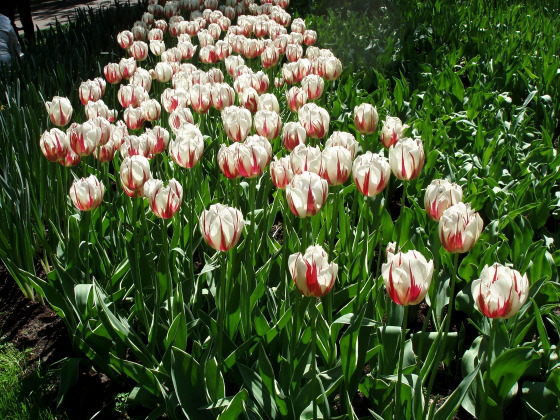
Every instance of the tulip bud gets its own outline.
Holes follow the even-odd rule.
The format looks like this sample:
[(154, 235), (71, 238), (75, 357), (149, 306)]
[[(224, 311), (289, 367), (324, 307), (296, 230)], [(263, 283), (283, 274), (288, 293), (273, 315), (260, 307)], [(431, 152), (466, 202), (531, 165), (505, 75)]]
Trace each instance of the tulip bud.
[(380, 135), (380, 139), (384, 146), (388, 148), (393, 145), (399, 140), (403, 137), (404, 130), (410, 126), (402, 123), (400, 119), (396, 117), (392, 117), (388, 116), (385, 120)]
[(85, 105), (92, 100), (94, 102), (100, 99), (102, 95), (102, 91), (100, 86), (98, 82), (91, 80), (87, 80), (89, 81), (82, 82), (79, 88), (79, 97), (82, 104)]
[(118, 98), (119, 102), (123, 108), (134, 107), (139, 107), (143, 101), (147, 99), (148, 95), (141, 85), (139, 86), (131, 84), (129, 85), (121, 85), (118, 92)]
[(77, 155), (70, 147), (67, 154), (65, 158), (59, 161), (60, 164), (66, 167), (71, 167), (75, 166), (79, 164), (81, 160), (81, 156)]
[(472, 210), (470, 204), (461, 203), (457, 203), (443, 212), (439, 221), (439, 237), (443, 246), (448, 252), (457, 253), (469, 252), (479, 237), (483, 227), (482, 219), (479, 214)]
[(107, 162), (112, 161), (116, 152), (118, 148), (115, 142), (111, 137), (108, 142), (95, 148), (93, 154), (96, 159), (101, 162)]
[(165, 52), (166, 48), (165, 43), (161, 40), (157, 40), (155, 39), (150, 41), (149, 48), (152, 54), (156, 56), (160, 56)]
[(275, 186), (280, 189), (284, 189), (286, 187), (293, 177), (293, 173), (291, 169), (291, 165), (289, 156), (285, 156), (280, 159), (274, 156), (274, 160), (270, 163), (270, 172), (272, 181)]
[(129, 106), (124, 112), (123, 119), (130, 130), (137, 130), (143, 127), (145, 120), (143, 109), (140, 107), (136, 108)]
[(211, 84), (196, 84), (192, 86), (189, 92), (189, 98), (192, 109), (196, 112), (200, 114), (206, 114), (211, 105), (211, 99), (210, 92)]
[(222, 144), (218, 152), (217, 157), (218, 165), (223, 174), (229, 179), (233, 179), (237, 178), (241, 176), (239, 169), (238, 160), (239, 151), (241, 147), (241, 143), (233, 143), (232, 145), (226, 146)]
[(321, 297), (328, 293), (334, 285), (338, 271), (338, 265), (335, 263), (329, 263), (327, 254), (320, 245), (307, 247), (305, 254), (298, 253), (290, 255), (288, 262), (289, 269), (293, 280), (297, 288), (304, 296), (311, 297)]
[(204, 142), (202, 134), (196, 126), (190, 124), (184, 126), (178, 133), (176, 139), (171, 142), (169, 148), (169, 152), (174, 161), (180, 166), (186, 168), (191, 168), (199, 162), (204, 150)]
[(134, 58), (122, 58), (119, 63), (119, 68), (122, 78), (127, 80), (131, 78), (137, 68), (137, 64)]
[(254, 127), (257, 134), (266, 137), (270, 141), (279, 136), (279, 134), (282, 126), (282, 122), (279, 115), (273, 111), (262, 110), (255, 113), (254, 120)]
[(305, 90), (299, 87), (293, 86), (295, 87), (290, 88), (286, 93), (287, 104), (289, 109), (293, 112), (298, 112), (303, 105), (307, 103), (308, 98), (307, 94)]
[(85, 113), (88, 119), (93, 119), (97, 117), (102, 117), (110, 122), (114, 122), (117, 116), (117, 111), (109, 109), (107, 105), (101, 99), (95, 102), (89, 102), (85, 107)]
[(145, 120), (151, 122), (155, 121), (159, 119), (161, 114), (161, 106), (156, 99), (149, 99), (141, 103), (140, 109), (142, 110), (142, 115)]
[(303, 34), (303, 42), (308, 46), (314, 45), (317, 39), (317, 32), (313, 30), (305, 30)]
[(324, 89), (324, 81), (321, 77), (314, 74), (306, 75), (302, 80), (302, 89), (306, 92), (308, 100), (315, 100), (321, 97)]
[(172, 89), (168, 88), (164, 90), (161, 96), (161, 103), (164, 108), (168, 113), (172, 113), (175, 109), (187, 108), (189, 101), (189, 97), (188, 93), (183, 89)]
[(200, 216), (199, 225), (202, 235), (209, 246), (219, 251), (227, 251), (236, 245), (240, 238), (244, 228), (244, 219), (242, 213), (237, 209), (220, 204), (212, 204), (209, 209), (204, 211)]
[(117, 84), (121, 82), (122, 80), (122, 76), (120, 68), (120, 65), (117, 63), (108, 63), (104, 68), (104, 75), (107, 81), (111, 84)]
[(138, 155), (125, 157), (121, 163), (120, 170), (120, 178), (122, 187), (126, 194), (131, 197), (138, 195), (140, 195), (144, 184), (147, 180), (152, 178), (148, 159), (146, 157)]
[(330, 121), (330, 117), (326, 109), (320, 107), (313, 103), (307, 103), (300, 108), (298, 112), (298, 119), (305, 129), (308, 137), (318, 139), (323, 137), (327, 134)]
[(118, 33), (117, 37), (117, 41), (119, 45), (122, 49), (126, 49), (130, 48), (130, 47), (134, 41), (134, 37), (132, 32), (127, 30), (119, 33)]
[(395, 254), (388, 254), (388, 261), (382, 265), (382, 275), (385, 286), (390, 297), (394, 302), (400, 305), (415, 305), (421, 302), (425, 297), (429, 289), (433, 274), (434, 269), (432, 259), (428, 262), (425, 257), (416, 251), (409, 251), (405, 253), (399, 252)]
[(165, 219), (170, 219), (179, 210), (183, 195), (183, 187), (174, 179), (169, 180), (167, 187), (164, 187), (162, 180), (150, 179), (143, 184), (143, 196), (148, 199), (152, 212), (158, 217)]
[(91, 175), (87, 178), (82, 178), (73, 182), (69, 192), (72, 201), (77, 208), (82, 211), (88, 211), (96, 208), (101, 204), (105, 190), (103, 183), (98, 180), (95, 175)]
[(119, 149), (121, 154), (123, 157), (136, 156), (142, 156), (148, 158), (151, 156), (150, 150), (150, 146), (148, 137), (145, 133), (139, 136), (133, 135), (129, 135), (125, 136), (124, 140)]
[(265, 48), (265, 49), (261, 55), (261, 61), (263, 68), (270, 68), (274, 66), (278, 63), (280, 57), (279, 50), (273, 45), (268, 46), (270, 47)]
[(416, 178), (419, 174), (424, 164), (425, 157), (423, 147), (422, 141), (419, 139), (404, 138), (399, 141), (389, 149), (389, 162), (393, 173), (399, 180), (410, 180)]
[(143, 41), (134, 41), (132, 45), (130, 47), (128, 51), (131, 57), (132, 57), (137, 61), (143, 61), (147, 58), (149, 49), (148, 50), (148, 45)]
[(150, 74), (150, 72), (145, 69), (141, 68), (137, 68), (136, 72), (133, 75), (130, 80), (130, 84), (133, 85), (142, 87), (146, 92), (150, 92), (152, 81), (152, 77)]
[(368, 151), (364, 154), (357, 157), (354, 161), (352, 170), (354, 182), (359, 191), (366, 196), (371, 197), (381, 192), (387, 186), (391, 172), (388, 160), (383, 156)]
[(364, 103), (354, 108), (354, 121), (356, 129), (362, 134), (371, 134), (376, 130), (378, 123), (379, 117), (376, 108), (372, 105), (368, 103)]
[(167, 148), (169, 141), (170, 135), (168, 131), (164, 128), (156, 125), (153, 129), (146, 129), (145, 134), (147, 141), (149, 153), (148, 157), (152, 157), (157, 154), (164, 152)]
[(353, 135), (349, 133), (345, 132), (338, 131), (334, 131), (331, 135), (327, 140), (325, 144), (325, 148), (336, 146), (341, 146), (347, 149), (351, 154), (353, 160), (357, 153), (359, 148), (359, 144)]
[(158, 40), (159, 41), (163, 40), (163, 36), (164, 34), (162, 29), (158, 28), (153, 28), (149, 30), (148, 35), (148, 40), (151, 41), (149, 42)]
[(280, 88), (284, 86), (285, 84), (285, 82), (283, 78), (281, 77), (275, 77), (274, 81), (274, 85), (276, 88)]
[(303, 57), (303, 49), (301, 45), (295, 44), (288, 44), (286, 48), (286, 58), (287, 58), (289, 62), (296, 62)]
[(244, 59), (240, 56), (236, 56), (230, 55), (229, 57), (225, 58), (224, 63), (225, 61), (226, 70), (231, 77), (234, 77), (235, 72), (236, 68), (245, 64), (245, 63)]
[(300, 174), (307, 171), (318, 174), (321, 172), (322, 158), (321, 150), (317, 147), (306, 146), (305, 144), (300, 144), (291, 151), (290, 156), (291, 167), (294, 174)]
[(253, 178), (262, 175), (262, 174), (272, 158), (272, 147), (266, 137), (256, 135), (254, 136), (250, 136), (242, 143), (240, 143), (237, 154), (237, 162), (239, 169), (239, 174), (247, 178)]
[(515, 270), (495, 262), (491, 267), (486, 264), (480, 275), (480, 279), (473, 281), (471, 288), (472, 294), (477, 308), (481, 313), (490, 318), (497, 318), (508, 319), (517, 314), (528, 298), (529, 282), (526, 274), (522, 276), (519, 272)]
[(294, 32), (302, 34), (305, 32), (306, 28), (305, 22), (302, 18), (297, 18), (292, 21), (291, 27), (290, 27), (292, 32)]
[(168, 122), (170, 126), (174, 133), (177, 133), (180, 128), (185, 124), (194, 124), (194, 119), (190, 109), (186, 108), (178, 108), (173, 111), (169, 117)]
[(296, 122), (289, 122), (284, 125), (284, 128), (282, 134), (282, 142), (284, 146), (288, 151), (292, 151), (295, 147), (301, 144), (305, 146), (306, 140), (306, 134), (305, 129), (300, 123)]
[(50, 130), (43, 133), (40, 138), (40, 147), (44, 155), (49, 161), (54, 162), (63, 160), (66, 156), (70, 147), (69, 140), (67, 134), (61, 130), (56, 128)]
[(274, 94), (265, 93), (259, 96), (258, 105), (257, 109), (260, 111), (265, 110), (274, 112), (280, 115), (280, 108), (278, 100)]
[(252, 125), (252, 119), (250, 111), (244, 108), (233, 106), (231, 106), (224, 109), (221, 114), (224, 129), (228, 137), (229, 138), (234, 141), (239, 142), (243, 141), (249, 133)]
[(46, 108), (52, 123), (55, 125), (62, 127), (68, 124), (72, 118), (73, 110), (72, 106), (68, 98), (56, 96), (54, 96), (51, 102), (46, 102)]
[(102, 131), (99, 126), (90, 121), (86, 121), (84, 124), (78, 124), (74, 123), (66, 130), (70, 140), (70, 146), (77, 155), (82, 156), (90, 155), (99, 144), (102, 136)]
[(295, 175), (286, 187), (286, 196), (291, 212), (300, 218), (314, 216), (320, 210), (326, 201), (328, 192), (328, 182), (315, 173), (311, 172), (302, 172), (304, 173)]
[(224, 81), (224, 75), (222, 71), (218, 68), (212, 68), (207, 71), (208, 82), (212, 85), (217, 84), (222, 84)]
[(322, 153), (322, 161), (321, 165), (320, 176), (327, 180), (329, 185), (342, 185), (348, 180), (352, 167), (352, 157), (350, 151), (341, 146), (333, 146), (324, 149)]
[(338, 79), (342, 73), (342, 63), (338, 58), (334, 57), (321, 57), (320, 61), (319, 59), (320, 70), (318, 74), (326, 79), (326, 80), (330, 81)]
[(426, 190), (424, 198), (424, 203), (428, 216), (435, 221), (439, 221), (443, 212), (448, 208), (455, 204), (462, 201), (463, 192), (460, 186), (443, 179), (437, 179), (432, 181)]

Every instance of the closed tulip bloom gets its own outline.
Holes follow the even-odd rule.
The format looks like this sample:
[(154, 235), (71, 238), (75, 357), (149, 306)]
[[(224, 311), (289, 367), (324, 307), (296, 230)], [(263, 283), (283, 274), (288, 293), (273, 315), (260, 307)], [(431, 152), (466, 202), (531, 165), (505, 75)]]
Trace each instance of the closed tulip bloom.
[(168, 219), (174, 216), (179, 209), (182, 201), (183, 193), (183, 189), (179, 182), (172, 178), (168, 183), (168, 187), (164, 186), (163, 181), (154, 178), (147, 180), (143, 186), (143, 196), (148, 199), (152, 212), (158, 217), (164, 219)]
[(225, 58), (224, 63), (225, 61), (226, 70), (231, 77), (234, 77), (236, 68), (245, 64), (243, 57), (235, 55), (230, 55), (229, 57)]
[(324, 81), (321, 77), (314, 74), (306, 75), (302, 80), (302, 89), (306, 92), (308, 100), (315, 100), (321, 97), (324, 89)]
[(303, 57), (303, 49), (301, 45), (295, 44), (288, 44), (286, 47), (286, 58), (287, 58), (289, 62), (296, 62)]
[(297, 69), (296, 78), (298, 81), (302, 81), (304, 77), (312, 73), (312, 64), (310, 60), (306, 58), (301, 58), (296, 63), (297, 65)]
[(462, 253), (467, 252), (472, 248), (479, 237), (483, 229), (483, 222), (479, 214), (472, 210), (469, 204), (460, 202), (450, 207), (443, 212), (439, 221), (439, 234), (442, 244), (447, 251), (453, 253)]
[(239, 169), (238, 160), (239, 150), (241, 147), (241, 143), (233, 143), (232, 145), (226, 146), (222, 144), (217, 154), (218, 165), (223, 174), (229, 179), (233, 179), (237, 178), (241, 176)]
[(190, 60), (195, 54), (198, 46), (194, 46), (191, 42), (181, 42), (179, 43), (178, 43), (176, 48), (178, 49), (181, 54), (181, 60)]
[(228, 57), (231, 55), (232, 51), (230, 44), (222, 40), (218, 40), (215, 45), (215, 51), (217, 58), (219, 61), (223, 61)]
[(286, 197), (290, 208), (293, 214), (301, 218), (315, 216), (323, 206), (326, 201), (328, 193), (328, 182), (315, 173), (311, 172), (304, 172), (301, 174), (295, 174), (290, 182), (286, 187)]
[(274, 85), (276, 88), (280, 88), (284, 86), (285, 84), (285, 82), (283, 78), (281, 77), (275, 77), (274, 81)]
[(199, 225), (201, 233), (207, 244), (216, 250), (224, 252), (234, 247), (238, 242), (242, 234), (245, 225), (243, 215), (238, 209), (220, 204), (212, 204), (210, 208), (202, 213), (199, 220)]
[(99, 145), (102, 136), (102, 132), (99, 126), (90, 121), (87, 121), (82, 124), (73, 123), (68, 129), (67, 134), (69, 137), (71, 149), (79, 156), (84, 156), (92, 154), (94, 149)]
[(117, 37), (117, 41), (119, 45), (122, 49), (126, 49), (130, 48), (130, 47), (134, 41), (134, 37), (132, 32), (127, 30), (126, 30), (119, 33), (118, 33)]
[(259, 95), (266, 93), (268, 91), (270, 84), (270, 82), (267, 74), (262, 71), (258, 71), (253, 75), (251, 77), (251, 86), (256, 90)]
[(141, 107), (135, 108), (131, 106), (124, 110), (123, 119), (130, 130), (137, 130), (143, 127), (145, 120), (143, 109)]
[(155, 121), (159, 119), (161, 114), (161, 106), (156, 99), (149, 99), (141, 103), (140, 109), (142, 110), (142, 115), (145, 120), (151, 122)]
[(289, 109), (293, 112), (298, 112), (303, 105), (307, 103), (308, 97), (305, 89), (295, 86), (291, 87), (286, 93), (287, 104)]
[(371, 197), (383, 191), (387, 185), (389, 180), (391, 171), (388, 159), (381, 155), (368, 151), (364, 154), (359, 156), (354, 160), (352, 170), (354, 183), (360, 192), (366, 196)]
[(56, 128), (50, 130), (43, 133), (40, 138), (40, 148), (44, 155), (49, 161), (54, 162), (63, 160), (66, 156), (70, 147), (69, 140), (67, 134), (61, 130)]
[(318, 139), (324, 137), (328, 131), (330, 121), (330, 117), (326, 109), (320, 107), (313, 103), (307, 103), (300, 108), (298, 112), (298, 119), (305, 129), (308, 137)]
[(192, 86), (189, 92), (189, 98), (192, 109), (199, 114), (203, 114), (207, 113), (211, 105), (211, 98), (210, 94), (211, 84), (196, 84)]
[(99, 181), (95, 175), (89, 175), (91, 176), (74, 181), (70, 189), (69, 194), (75, 206), (82, 211), (87, 211), (95, 209), (101, 204), (105, 190), (103, 183)]
[(155, 155), (163, 152), (166, 150), (169, 143), (170, 136), (169, 131), (162, 127), (157, 125), (151, 129), (146, 129), (145, 134), (147, 140), (149, 152), (149, 157), (153, 157)]
[(164, 34), (161, 28), (153, 28), (149, 30), (148, 35), (148, 39), (149, 41), (160, 40), (160, 41), (163, 40), (163, 36)]
[(307, 248), (305, 254), (298, 253), (290, 255), (288, 260), (288, 264), (291, 275), (294, 282), (299, 291), (305, 296), (318, 298), (323, 296), (329, 292), (333, 287), (338, 273), (338, 265), (332, 262), (328, 263), (328, 255), (319, 244)]
[(239, 102), (241, 106), (247, 109), (252, 113), (254, 113), (257, 111), (258, 105), (259, 96), (256, 90), (252, 87), (248, 87), (243, 90), (239, 95)]
[(280, 113), (280, 108), (278, 100), (274, 94), (265, 93), (259, 96), (258, 107), (258, 111), (265, 110), (274, 112), (278, 114)]
[(297, 18), (293, 20), (290, 28), (292, 32), (296, 32), (302, 34), (305, 32), (306, 28), (305, 22), (302, 18)]
[(432, 259), (428, 262), (423, 255), (416, 251), (409, 251), (405, 253), (399, 252), (395, 254), (389, 253), (387, 262), (382, 265), (382, 275), (385, 286), (390, 297), (393, 301), (399, 305), (415, 305), (421, 302), (425, 297), (428, 291), (433, 275), (434, 268)]
[(334, 57), (321, 57), (319, 61), (320, 65), (320, 76), (324, 77), (326, 80), (330, 81), (338, 79), (342, 73), (342, 63), (338, 58)]
[(321, 150), (317, 147), (313, 147), (300, 144), (293, 149), (290, 154), (290, 159), (292, 170), (295, 174), (300, 174), (307, 171), (319, 174), (321, 173), (322, 165), (322, 155)]
[(169, 125), (176, 134), (180, 128), (185, 124), (194, 124), (194, 119), (190, 109), (186, 108), (176, 108), (171, 114), (168, 119)]
[(143, 134), (139, 136), (133, 135), (129, 135), (125, 136), (124, 141), (119, 149), (122, 156), (125, 157), (138, 156), (142, 156), (148, 158), (151, 156), (150, 146), (148, 136), (143, 133)]
[(119, 102), (123, 108), (134, 107), (139, 107), (143, 101), (147, 99), (148, 95), (142, 86), (130, 84), (131, 85), (120, 85), (118, 93), (118, 98)]
[(138, 155), (125, 157), (121, 163), (120, 170), (120, 175), (121, 185), (123, 189), (128, 196), (133, 197), (141, 194), (144, 184), (147, 180), (152, 178), (148, 159), (146, 157)]
[(107, 162), (112, 161), (118, 148), (120, 148), (120, 143), (117, 148), (115, 141), (111, 138), (108, 142), (95, 148), (93, 154), (96, 159), (101, 162)]
[(372, 105), (368, 103), (364, 103), (354, 108), (354, 121), (356, 129), (362, 134), (370, 134), (376, 131), (379, 119), (378, 114), (376, 108)]
[(305, 45), (309, 46), (314, 45), (317, 39), (317, 32), (313, 30), (305, 30), (303, 34), (303, 41)]
[(296, 122), (289, 122), (284, 125), (282, 133), (282, 142), (284, 146), (288, 151), (292, 151), (295, 147), (301, 144), (305, 145), (306, 141), (306, 132), (304, 127), (300, 123)]
[(216, 84), (220, 84), (224, 82), (224, 75), (222, 71), (218, 68), (211, 68), (206, 72), (208, 79), (208, 83), (212, 84), (210, 85)]
[(230, 106), (234, 105), (235, 99), (235, 92), (231, 86), (225, 83), (215, 83), (211, 88), (210, 94), (211, 96), (212, 106), (219, 111), (221, 111)]
[(490, 318), (497, 318), (508, 319), (516, 315), (527, 300), (529, 288), (529, 282), (526, 274), (522, 276), (519, 272), (515, 270), (497, 263), (491, 266), (485, 265), (480, 275), (480, 278), (474, 281), (471, 286), (472, 294), (477, 308), (481, 313)]
[(100, 99), (102, 95), (101, 87), (97, 82), (92, 80), (87, 80), (89, 81), (82, 82), (79, 88), (79, 97), (82, 104), (85, 105), (91, 101), (96, 101)]
[(286, 187), (293, 177), (293, 173), (291, 169), (291, 165), (289, 156), (285, 156), (281, 158), (274, 157), (273, 161), (270, 164), (270, 173), (273, 184), (279, 189), (284, 189)]
[(191, 168), (199, 162), (204, 150), (204, 142), (203, 137), (199, 129), (195, 125), (190, 124), (181, 129), (174, 140), (172, 140), (169, 146), (169, 152), (173, 160), (180, 166), (186, 168)]
[(416, 178), (419, 174), (424, 164), (425, 156), (422, 141), (418, 139), (405, 138), (400, 140), (389, 149), (389, 162), (393, 173), (399, 180), (410, 180)]
[[(167, 21), (163, 20), (164, 19), (159, 19), (154, 22), (154, 28), (160, 29), (164, 34), (167, 33), (168, 29), (168, 25)], [(163, 10), (162, 10), (157, 13), (152, 13), (156, 16), (163, 16)]]
[(287, 63), (284, 63), (282, 67), (282, 77), (288, 85), (289, 84), (295, 84), (301, 81), (302, 80), (298, 78), (299, 72), (299, 67), (297, 62), (292, 63), (291, 62)]
[(258, 135), (266, 137), (270, 141), (277, 137), (280, 133), (282, 122), (279, 115), (275, 111), (262, 110), (256, 112), (254, 116), (254, 126), (255, 130)]
[(359, 144), (351, 133), (338, 131), (334, 131), (331, 135), (327, 140), (325, 144), (325, 148), (336, 146), (341, 146), (347, 149), (351, 153), (352, 159), (354, 159), (359, 149)]
[(163, 107), (168, 113), (172, 113), (175, 109), (179, 108), (186, 108), (189, 103), (189, 96), (188, 92), (183, 89), (172, 89), (168, 88), (164, 90), (161, 96), (161, 103)]
[(278, 50), (280, 55), (286, 54), (287, 46), (289, 42), (290, 38), (287, 34), (280, 34), (275, 38), (273, 40), (273, 44)]
[(165, 83), (171, 80), (174, 74), (172, 66), (166, 62), (158, 62), (154, 68), (153, 76), (156, 80), (160, 82)]
[(239, 168), (240, 175), (247, 178), (252, 178), (262, 175), (267, 165), (269, 164), (272, 157), (272, 148), (269, 141), (265, 137), (258, 135), (248, 136), (244, 143), (240, 143), (238, 150), (238, 155), (237, 159)]
[(110, 122), (114, 122), (117, 116), (117, 110), (110, 110), (106, 104), (101, 100), (99, 100), (95, 102), (89, 102), (85, 107), (85, 113), (88, 119), (92, 119), (98, 117), (102, 117)]
[(122, 78), (127, 80), (131, 78), (137, 68), (137, 64), (134, 58), (122, 58), (119, 63), (119, 67)]
[(79, 164), (81, 160), (81, 156), (77, 155), (70, 147), (67, 154), (65, 158), (59, 161), (60, 164), (66, 167), (73, 167)]
[(104, 68), (104, 75), (106, 80), (111, 84), (117, 84), (121, 82), (122, 80), (122, 76), (119, 64), (117, 63), (108, 63)]
[(342, 185), (347, 181), (350, 175), (352, 167), (352, 155), (347, 149), (341, 146), (333, 146), (324, 149), (322, 152), (322, 160), (320, 176), (327, 180), (329, 185)]
[(269, 45), (271, 46), (266, 47), (260, 57), (263, 68), (270, 68), (274, 66), (278, 63), (280, 57), (279, 50), (273, 45)]
[(128, 51), (131, 57), (132, 57), (137, 61), (143, 61), (147, 58), (149, 49), (147, 44), (143, 41), (134, 41), (132, 45), (130, 47)]
[(380, 139), (384, 146), (388, 148), (396, 143), (399, 139), (403, 138), (405, 129), (410, 126), (401, 123), (403, 122), (397, 117), (392, 117), (388, 116), (385, 120), (380, 135)]
[(218, 61), (218, 57), (216, 53), (215, 47), (212, 45), (208, 45), (206, 46), (201, 48), (200, 52), (199, 53), (199, 58), (202, 63), (208, 64), (212, 64), (217, 62)]
[(110, 139), (112, 132), (113, 126), (106, 118), (99, 116), (89, 119), (90, 123), (91, 122), (95, 125), (101, 129), (101, 135), (99, 140), (98, 145), (104, 145)]
[(124, 142), (125, 137), (128, 136), (128, 129), (126, 125), (123, 121), (119, 120), (113, 125), (113, 127), (111, 133), (111, 138), (110, 140), (114, 141), (117, 148), (121, 148), (120, 147)]
[(432, 181), (426, 190), (424, 198), (424, 203), (427, 214), (433, 221), (439, 221), (443, 212), (448, 208), (455, 204), (462, 201), (463, 193), (462, 188), (456, 184), (443, 179), (437, 179)]
[(46, 102), (46, 108), (49, 115), (51, 121), (54, 125), (62, 127), (68, 124), (72, 118), (73, 110), (72, 106), (68, 98), (56, 96), (50, 102)]
[(154, 39), (155, 40), (151, 40), (149, 44), (149, 48), (151, 52), (154, 56), (160, 56), (166, 51), (166, 47), (164, 42), (162, 40), (158, 40)]
[(240, 142), (244, 140), (250, 132), (252, 125), (252, 117), (250, 111), (244, 108), (235, 106), (231, 106), (224, 109), (221, 114), (224, 129), (228, 137), (233, 141)]
[(130, 85), (140, 86), (147, 92), (149, 92), (151, 88), (152, 82), (152, 77), (150, 74), (150, 72), (142, 68), (138, 68), (130, 80)]

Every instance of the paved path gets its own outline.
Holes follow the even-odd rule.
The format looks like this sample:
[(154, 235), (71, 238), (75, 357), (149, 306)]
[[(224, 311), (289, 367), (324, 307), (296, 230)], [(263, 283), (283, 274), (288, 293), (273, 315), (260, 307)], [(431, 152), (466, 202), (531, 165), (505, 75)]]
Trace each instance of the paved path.
[[(96, 10), (102, 7), (104, 8), (111, 7), (115, 4), (115, 0), (49, 0), (39, 3), (33, 3), (31, 6), (33, 23), (36, 29), (39, 30), (47, 28), (57, 20), (63, 24), (75, 18), (76, 13), (76, 9), (86, 9), (90, 7)], [(118, 0), (119, 3), (129, 3), (134, 4), (139, 2), (139, 0)], [(19, 18), (16, 14), (16, 24), (18, 28), (22, 27)], [(23, 30), (21, 28), (20, 33), (23, 35)], [(12, 1), (10, 0), (0, 0), (1, 1)]]

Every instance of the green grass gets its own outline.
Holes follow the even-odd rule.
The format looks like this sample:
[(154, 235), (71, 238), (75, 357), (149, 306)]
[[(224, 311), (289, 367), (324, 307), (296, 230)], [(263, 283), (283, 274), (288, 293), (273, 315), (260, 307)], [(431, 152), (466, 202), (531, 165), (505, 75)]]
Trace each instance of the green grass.
[(32, 366), (27, 363), (27, 357), (28, 351), (20, 351), (11, 344), (0, 344), (0, 418), (15, 420), (40, 420), (61, 419), (66, 417), (54, 413), (46, 404), (45, 393), (53, 392), (56, 382), (56, 373), (51, 370), (46, 371), (40, 367)]

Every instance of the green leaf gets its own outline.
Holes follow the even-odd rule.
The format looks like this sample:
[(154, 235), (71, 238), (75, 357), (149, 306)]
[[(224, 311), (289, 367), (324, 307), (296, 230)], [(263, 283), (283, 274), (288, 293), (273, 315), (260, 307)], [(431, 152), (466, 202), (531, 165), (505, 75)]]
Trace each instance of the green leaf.
[(248, 393), (246, 389), (241, 389), (229, 403), (222, 413), (218, 416), (218, 420), (224, 420), (237, 419), (244, 411), (244, 403), (248, 398)]
[(453, 392), (446, 400), (445, 402), (437, 411), (434, 418), (436, 420), (444, 420), (452, 419), (454, 415), (458, 410), (470, 387), (473, 382), (478, 374), (480, 364), (470, 374), (463, 379), (459, 385)]
[(60, 374), (60, 380), (57, 399), (57, 408), (63, 402), (68, 393), (73, 387), (78, 379), (80, 358), (72, 357), (74, 358), (67, 358), (62, 362)]
[(278, 414), (278, 408), (275, 401), (274, 396), (270, 394), (261, 378), (254, 370), (240, 363), (237, 364), (240, 373), (243, 379), (243, 381), (249, 392), (263, 412), (270, 418), (276, 418)]

